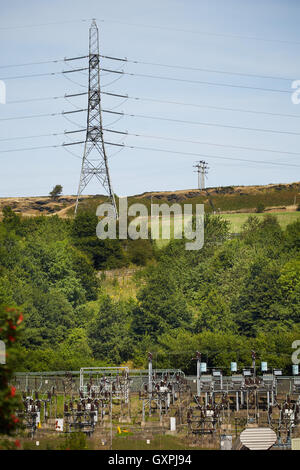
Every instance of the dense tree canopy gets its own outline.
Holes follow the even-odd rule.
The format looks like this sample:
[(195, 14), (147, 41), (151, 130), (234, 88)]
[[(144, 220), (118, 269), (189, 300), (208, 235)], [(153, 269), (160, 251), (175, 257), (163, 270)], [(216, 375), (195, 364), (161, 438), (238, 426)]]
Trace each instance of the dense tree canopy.
[[(149, 240), (99, 240), (96, 236), (97, 217), (90, 212), (80, 212), (75, 219), (61, 219), (56, 216), (27, 218), (17, 215), (9, 208), (5, 208), (0, 226), (0, 304), (16, 307), (24, 314), (23, 331), (18, 346), (19, 361), (16, 366), (19, 370), (40, 370), (77, 369), (82, 366), (101, 364), (117, 365), (128, 361), (137, 366), (143, 366), (148, 349), (154, 352), (155, 367), (180, 367), (194, 372), (193, 353), (199, 349), (211, 364), (226, 368), (231, 360), (237, 360), (242, 364), (248, 364), (251, 349), (256, 349), (259, 357), (269, 360), (273, 365), (288, 368), (291, 362), (291, 343), (300, 336), (300, 222), (293, 223), (283, 230), (274, 216), (267, 216), (262, 219), (253, 216), (248, 219), (239, 237), (230, 237), (228, 223), (217, 216), (205, 216), (205, 245), (198, 251), (185, 251), (185, 240), (174, 240), (160, 250)], [(137, 266), (144, 267), (136, 279), (135, 292), (125, 297), (111, 295), (103, 271)]]

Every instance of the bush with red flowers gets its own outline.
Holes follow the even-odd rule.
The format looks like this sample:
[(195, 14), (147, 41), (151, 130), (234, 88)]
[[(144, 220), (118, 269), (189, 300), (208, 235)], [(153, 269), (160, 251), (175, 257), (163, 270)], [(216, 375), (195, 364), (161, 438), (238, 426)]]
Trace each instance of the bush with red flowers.
[[(6, 356), (5, 364), (0, 364), (0, 436), (13, 436), (18, 428), (19, 420), (14, 413), (19, 406), (19, 400), (16, 394), (16, 388), (10, 384), (13, 372), (10, 365), (10, 361), (15, 343), (19, 334), (19, 327), (23, 320), (22, 314), (16, 309), (3, 306), (0, 305), (0, 339), (5, 345)], [(12, 448), (18, 448), (20, 444), (18, 440), (9, 443), (14, 447)]]

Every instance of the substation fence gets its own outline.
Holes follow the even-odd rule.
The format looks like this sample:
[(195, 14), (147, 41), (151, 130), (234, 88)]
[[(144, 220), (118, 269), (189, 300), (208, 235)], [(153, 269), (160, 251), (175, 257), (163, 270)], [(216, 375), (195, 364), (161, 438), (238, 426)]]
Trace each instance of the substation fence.
[[(80, 386), (80, 370), (77, 371), (58, 371), (36, 372), (18, 372), (13, 375), (12, 384), (21, 392), (32, 391), (36, 391), (42, 394), (54, 389), (57, 394), (70, 394), (79, 390)], [(138, 393), (149, 380), (148, 374), (148, 370), (144, 369), (129, 369), (128, 373), (130, 384), (130, 393)], [(86, 376), (94, 376), (97, 381), (97, 374), (95, 375), (92, 370), (84, 372)], [(167, 373), (168, 369), (157, 369), (156, 373)], [(185, 378), (194, 385), (193, 380), (197, 377)]]
[[(80, 371), (49, 371), (45, 372), (18, 372), (13, 375), (12, 383), (19, 391), (24, 392), (28, 390), (34, 390), (40, 393), (45, 393), (54, 388), (56, 392), (61, 394), (76, 391), (80, 388)], [(130, 389), (131, 393), (137, 393), (140, 391), (144, 384), (148, 382), (148, 370), (129, 369)], [(277, 378), (277, 387), (278, 393), (287, 394), (292, 392), (295, 378), (291, 376), (283, 376)], [(185, 376), (193, 394), (197, 392), (197, 376)], [(231, 377), (224, 376), (223, 379), (222, 390), (225, 392), (231, 388)], [(163, 370), (157, 370), (157, 372), (163, 372)]]

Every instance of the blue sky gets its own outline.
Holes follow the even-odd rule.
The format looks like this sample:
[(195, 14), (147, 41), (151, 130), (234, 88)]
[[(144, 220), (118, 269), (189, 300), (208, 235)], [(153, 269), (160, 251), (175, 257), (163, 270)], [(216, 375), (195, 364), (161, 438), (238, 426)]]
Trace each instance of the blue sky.
[[(221, 74), (128, 63), (123, 69), (128, 72), (166, 76), (184, 79), (284, 90), (288, 93), (283, 93), (127, 76), (114, 83), (115, 75), (101, 76), (103, 90), (135, 96), (220, 107), (240, 108), (273, 113), (292, 114), (299, 118), (271, 116), (205, 108), (129, 100), (123, 103), (115, 98), (103, 97), (103, 106), (121, 111), (131, 114), (146, 114), (161, 117), (226, 125), (300, 133), (300, 106), (292, 104), (290, 92), (292, 79), (300, 79), (300, 67), (298, 55), (300, 41), (299, 26), (300, 3), (296, 0), (157, 0), (147, 1), (55, 0), (13, 0), (1, 5), (0, 30), (0, 78), (6, 82), (8, 101), (57, 96), (84, 91), (88, 79), (85, 72), (70, 76), (75, 83), (68, 80), (62, 75), (13, 79), (7, 77), (62, 71), (70, 66), (61, 62), (12, 68), (2, 67), (6, 65), (77, 56), (88, 53), (88, 30), (90, 21), (75, 21), (97, 17), (100, 33), (101, 53), (136, 60), (243, 73), (287, 77), (291, 80), (270, 79)], [(213, 186), (262, 184), (299, 181), (299, 169), (295, 167), (248, 163), (214, 158), (214, 156), (297, 164), (299, 156), (239, 149), (127, 136), (124, 144), (203, 154), (210, 167), (207, 184)], [(1, 153), (0, 196), (20, 196), (47, 195), (55, 184), (63, 184), (64, 194), (76, 194), (81, 164), (82, 146), (72, 146), (71, 150), (78, 158), (59, 147), (41, 150)], [(125, 148), (109, 161), (113, 188), (118, 195), (130, 195), (152, 190), (171, 190), (196, 188), (197, 178), (192, 166), (199, 157)], [(104, 114), (104, 126), (130, 132), (235, 146), (253, 147), (290, 152), (300, 152), (300, 135), (279, 134), (125, 117), (113, 125), (114, 117)], [(57, 113), (87, 106), (84, 98), (73, 98), (71, 103), (63, 99), (0, 105), (0, 150), (4, 150), (60, 144), (69, 140), (64, 136), (56, 136), (3, 141), (7, 138), (59, 133), (85, 125), (85, 113), (70, 117), (77, 124), (71, 124), (61, 116), (5, 121), (1, 120), (26, 115)], [(103, 193), (95, 180), (86, 189), (85, 194)], [(104, 60), (102, 66), (119, 67), (123, 64)], [(119, 138), (107, 133), (106, 140), (118, 142)], [(72, 67), (87, 66), (85, 61), (71, 63)], [(109, 146), (107, 152), (112, 154), (117, 150)], [(45, 25), (60, 22), (65, 24)]]

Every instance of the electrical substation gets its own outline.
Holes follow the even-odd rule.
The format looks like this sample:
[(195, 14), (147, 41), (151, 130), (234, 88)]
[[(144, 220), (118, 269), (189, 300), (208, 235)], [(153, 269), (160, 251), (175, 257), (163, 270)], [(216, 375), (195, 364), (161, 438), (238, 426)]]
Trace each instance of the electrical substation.
[(202, 362), (201, 355), (198, 351), (193, 359), (196, 375), (186, 375), (179, 369), (154, 369), (152, 353), (148, 353), (148, 369), (142, 370), (125, 367), (101, 367), (83, 368), (79, 371), (55, 372), (17, 373), (12, 383), (22, 397), (22, 407), (16, 411), (17, 416), (22, 419), (28, 437), (34, 439), (52, 436), (59, 432), (65, 435), (75, 432), (84, 432), (88, 437), (98, 439), (105, 448), (111, 448), (114, 436), (119, 433), (128, 433), (128, 439), (150, 439), (156, 435), (172, 434), (189, 441), (189, 445), (219, 448), (224, 439), (232, 443), (233, 448), (241, 448), (240, 433), (246, 429), (264, 428), (273, 430), (276, 436), (275, 448), (290, 449), (292, 438), (300, 437), (300, 378), (298, 366), (292, 365), (292, 376), (283, 376), (281, 370), (271, 367), (264, 361), (258, 365), (253, 351), (251, 367), (239, 369), (237, 362), (231, 362), (226, 370), (208, 367), (207, 362)]

